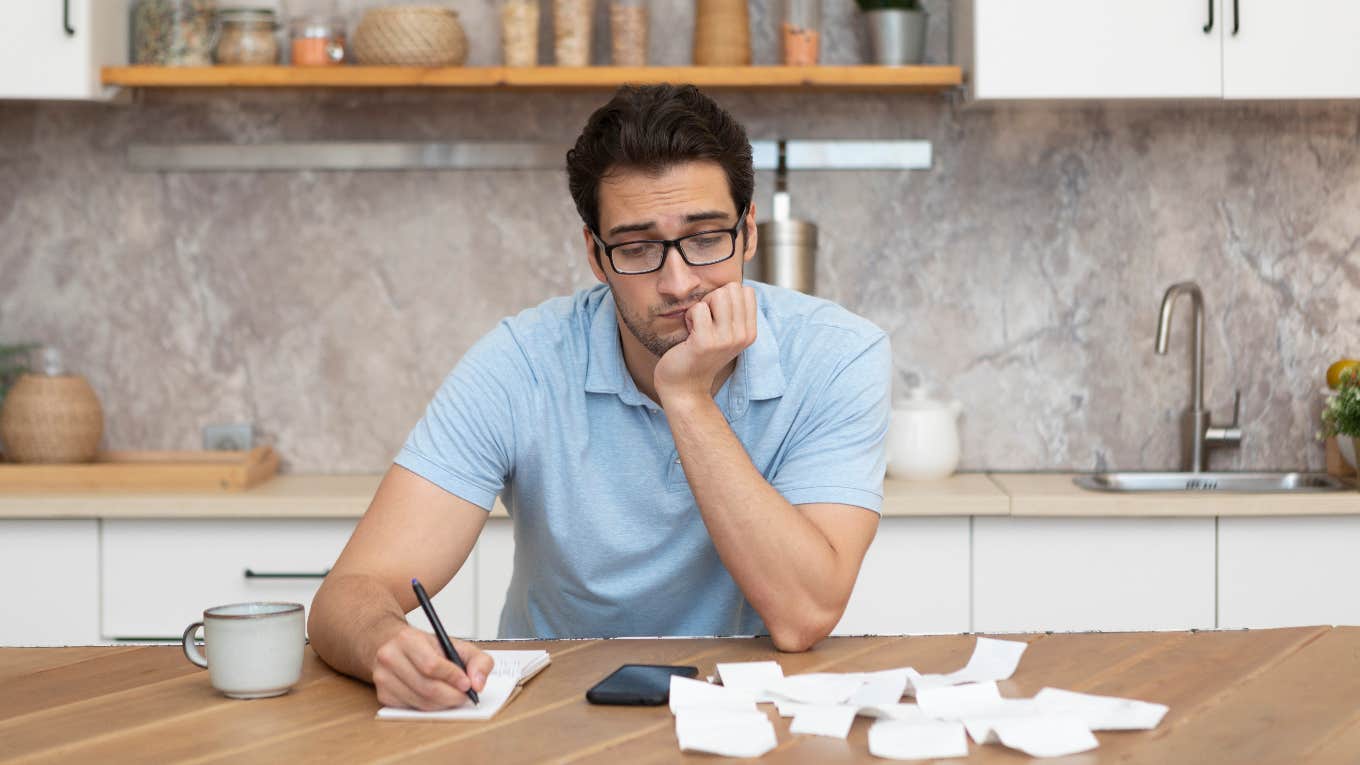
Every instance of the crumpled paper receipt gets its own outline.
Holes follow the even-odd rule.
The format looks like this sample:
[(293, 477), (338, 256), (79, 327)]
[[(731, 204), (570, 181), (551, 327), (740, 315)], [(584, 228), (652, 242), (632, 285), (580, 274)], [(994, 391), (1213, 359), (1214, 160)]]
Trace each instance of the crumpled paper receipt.
[[(774, 661), (718, 664), (722, 686), (680, 677), (672, 677), (670, 707), (675, 716), (677, 737), (681, 749), (735, 757), (758, 757), (777, 746), (777, 736), (768, 715), (755, 704), (772, 700), (781, 716), (792, 717), (790, 733), (845, 739), (856, 716), (876, 718), (869, 730), (868, 743), (871, 755), (892, 759), (967, 757), (969, 737), (979, 745), (1003, 745), (1034, 757), (1064, 756), (1097, 748), (1093, 730), (1150, 730), (1157, 726), (1169, 709), (1160, 704), (1046, 688), (1030, 699), (1002, 698), (997, 682), (1015, 675), (1027, 643), (978, 637), (971, 658), (963, 668), (948, 674), (921, 674), (909, 666), (872, 672), (786, 674)], [(914, 697), (916, 703), (903, 703), (903, 697)]]

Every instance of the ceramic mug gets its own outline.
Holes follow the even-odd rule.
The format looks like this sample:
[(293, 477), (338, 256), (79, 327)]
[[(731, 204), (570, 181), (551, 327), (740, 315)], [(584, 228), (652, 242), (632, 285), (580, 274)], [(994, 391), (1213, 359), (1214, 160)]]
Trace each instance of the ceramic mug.
[[(304, 641), (304, 607), (298, 603), (253, 602), (217, 606), (203, 611), (203, 620), (190, 625), (183, 634), (183, 648), (186, 658), (196, 665), (209, 669), (211, 685), (229, 697), (245, 699), (270, 697), (284, 694), (300, 680)], [(195, 642), (195, 635), (201, 626), (204, 631), (205, 647), (212, 660), (204, 657)]]

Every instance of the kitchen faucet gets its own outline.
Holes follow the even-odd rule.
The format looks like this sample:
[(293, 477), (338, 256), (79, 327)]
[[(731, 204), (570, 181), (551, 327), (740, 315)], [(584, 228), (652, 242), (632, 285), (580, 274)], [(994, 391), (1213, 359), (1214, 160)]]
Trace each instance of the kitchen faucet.
[(1180, 295), (1190, 295), (1194, 312), (1193, 359), (1191, 368), (1192, 394), (1190, 406), (1183, 415), (1181, 437), (1182, 442), (1181, 469), (1187, 472), (1199, 473), (1207, 470), (1207, 452), (1210, 447), (1223, 446), (1239, 447), (1243, 434), (1239, 426), (1240, 404), (1240, 389), (1235, 395), (1232, 423), (1226, 427), (1214, 426), (1211, 421), (1211, 412), (1204, 408), (1203, 393), (1204, 359), (1204, 339), (1203, 300), (1201, 290), (1195, 282), (1189, 281), (1174, 284), (1168, 288), (1162, 300), (1157, 330), (1155, 351), (1159, 355), (1166, 355), (1174, 304)]

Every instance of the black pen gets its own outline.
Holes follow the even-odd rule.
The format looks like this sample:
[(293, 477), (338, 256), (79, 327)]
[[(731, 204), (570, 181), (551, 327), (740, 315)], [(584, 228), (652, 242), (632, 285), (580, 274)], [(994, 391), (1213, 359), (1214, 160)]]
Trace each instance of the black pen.
[[(454, 648), (425, 590), (418, 580), (413, 578), (411, 583), (418, 600), (433, 628), (436, 636), (446, 656), (468, 676), (471, 683), (471, 678), (464, 663)], [(470, 686), (465, 695), (475, 704), (479, 704), (478, 694)]]

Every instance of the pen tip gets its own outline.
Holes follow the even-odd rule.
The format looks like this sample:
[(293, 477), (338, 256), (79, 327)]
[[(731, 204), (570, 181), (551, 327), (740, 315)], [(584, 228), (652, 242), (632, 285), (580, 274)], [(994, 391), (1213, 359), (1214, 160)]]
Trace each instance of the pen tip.
[(416, 585), (419, 584), (418, 579), (416, 578), (412, 578), (411, 581), (412, 585)]

